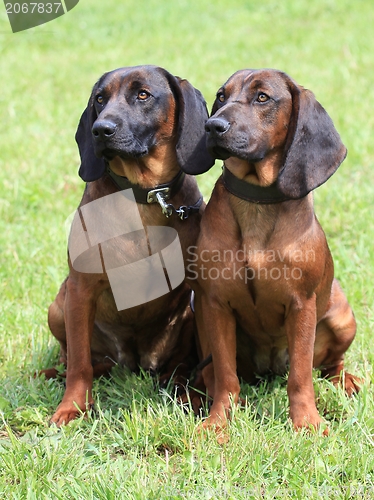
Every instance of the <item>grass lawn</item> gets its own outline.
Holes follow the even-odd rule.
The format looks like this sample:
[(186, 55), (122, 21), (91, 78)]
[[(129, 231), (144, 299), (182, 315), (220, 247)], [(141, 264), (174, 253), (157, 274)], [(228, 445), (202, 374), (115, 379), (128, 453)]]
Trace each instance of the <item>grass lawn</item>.
[[(267, 0), (258, 3), (253, 0), (151, 0), (141, 3), (134, 0), (82, 0), (70, 13), (42, 26), (13, 35), (3, 5), (0, 9), (0, 69), (3, 83), (0, 95), (0, 252), (0, 497), (9, 499), (279, 499), (349, 499), (374, 497), (374, 401), (370, 383), (373, 376), (374, 354), (371, 336), (374, 321), (373, 132), (374, 73), (373, 42), (374, 10), (372, 0)], [(58, 429), (47, 424), (63, 393), (63, 383), (32, 378), (35, 371), (56, 364), (59, 350), (47, 327), (47, 309), (67, 271), (64, 220), (77, 207), (84, 185), (77, 174), (78, 152), (73, 136), (95, 80), (108, 69), (136, 64), (157, 64), (187, 79), (203, 92), (210, 108), (217, 88), (237, 69), (271, 67), (285, 71), (313, 92), (330, 114), (349, 152), (346, 160), (336, 174), (315, 193), (316, 212), (326, 232), (335, 261), (336, 273), (353, 307), (358, 323), (358, 334), (346, 357), (347, 368), (367, 382), (358, 396), (351, 400), (314, 374), (318, 408), (330, 425), (329, 438), (316, 433), (294, 433), (289, 422), (285, 380), (279, 378), (255, 388), (242, 384), (242, 396), (248, 398), (248, 407), (236, 411), (229, 428), (230, 442), (220, 446), (212, 435), (202, 436), (197, 432), (199, 421), (182, 411), (167, 392), (158, 391), (148, 377), (141, 378), (116, 367), (111, 378), (94, 381), (95, 414)], [(218, 165), (198, 180), (206, 200), (221, 169)]]

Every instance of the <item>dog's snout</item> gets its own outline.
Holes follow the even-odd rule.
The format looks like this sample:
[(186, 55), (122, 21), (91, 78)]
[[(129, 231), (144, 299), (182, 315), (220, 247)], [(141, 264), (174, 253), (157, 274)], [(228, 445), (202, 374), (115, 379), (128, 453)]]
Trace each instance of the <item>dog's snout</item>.
[(116, 131), (116, 124), (109, 120), (101, 120), (95, 122), (92, 128), (92, 133), (95, 138), (100, 139), (108, 139), (115, 135)]
[(207, 133), (215, 135), (222, 135), (228, 131), (230, 127), (230, 122), (222, 118), (211, 118), (206, 122), (205, 127), (205, 129)]

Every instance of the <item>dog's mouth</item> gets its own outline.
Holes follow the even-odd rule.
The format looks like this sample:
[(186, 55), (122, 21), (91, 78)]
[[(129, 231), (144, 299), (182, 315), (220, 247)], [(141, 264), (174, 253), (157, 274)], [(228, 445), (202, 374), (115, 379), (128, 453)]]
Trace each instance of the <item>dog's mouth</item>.
[(209, 152), (215, 159), (226, 160), (230, 157), (236, 157), (244, 160), (248, 160), (247, 145), (246, 141), (229, 141), (226, 136), (223, 138), (212, 137), (208, 135), (207, 140), (207, 148)]
[(114, 148), (104, 148), (102, 149), (95, 150), (95, 154), (100, 158), (110, 161), (114, 159), (115, 157), (119, 157), (124, 160), (134, 159), (138, 159), (144, 157), (149, 153), (148, 148), (137, 148), (127, 150)]
[(215, 147), (208, 148), (209, 153), (216, 159), (225, 160), (232, 156), (233, 156), (232, 152), (225, 148), (218, 146), (213, 146)]
[(249, 154), (248, 152), (244, 151), (237, 150), (225, 148), (220, 146), (214, 146), (212, 147), (208, 147), (208, 151), (215, 159), (219, 159), (224, 161), (231, 157), (235, 157), (241, 160), (251, 163), (256, 163), (261, 161), (264, 159), (264, 155), (254, 154)]

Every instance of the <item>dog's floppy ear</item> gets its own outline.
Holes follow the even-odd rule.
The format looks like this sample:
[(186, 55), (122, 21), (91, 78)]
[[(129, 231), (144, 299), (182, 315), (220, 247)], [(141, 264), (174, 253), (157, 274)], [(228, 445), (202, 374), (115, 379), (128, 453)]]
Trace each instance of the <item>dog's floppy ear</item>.
[(345, 158), (347, 151), (341, 140), (339, 135), (335, 128), (331, 119), (325, 110), (315, 98), (313, 93), (299, 86), (290, 79), (290, 89), (292, 97), (293, 106), (285, 152), (285, 160), (278, 177), (278, 187), (286, 196), (296, 199), (304, 197), (311, 191), (327, 181), (330, 176), (335, 172)]
[(205, 100), (199, 90), (196, 89), (186, 80), (176, 77), (165, 71), (165, 73), (177, 102), (178, 110), (177, 141), (176, 150), (179, 166), (186, 173), (194, 175), (202, 174), (211, 168), (214, 164), (215, 159), (207, 152), (206, 143), (205, 123), (208, 118), (208, 113)]
[(96, 89), (96, 84), (86, 108), (81, 117), (75, 137), (79, 150), (81, 161), (79, 172), (80, 177), (86, 182), (97, 180), (104, 174), (106, 167), (104, 160), (96, 157), (93, 147), (92, 132), (91, 132), (93, 124), (97, 117), (97, 116), (93, 101), (93, 96)]

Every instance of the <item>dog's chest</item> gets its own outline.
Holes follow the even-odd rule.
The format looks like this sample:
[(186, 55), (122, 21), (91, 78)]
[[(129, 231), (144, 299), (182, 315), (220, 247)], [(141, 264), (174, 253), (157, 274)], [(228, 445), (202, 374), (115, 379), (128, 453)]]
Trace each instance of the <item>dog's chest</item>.
[[(252, 240), (244, 240), (242, 245), (237, 247), (230, 253), (226, 251), (224, 264), (220, 271), (224, 278), (229, 275), (232, 279), (225, 282), (221, 280), (225, 285), (222, 291), (234, 312), (241, 333), (238, 337), (238, 365), (240, 369), (240, 353), (246, 353), (242, 358), (247, 361), (251, 358), (253, 365), (253, 372), (260, 374), (270, 371), (281, 374), (286, 372), (288, 361), (287, 340), (284, 326), (285, 318), (285, 299), (292, 274), (292, 258), (287, 251), (282, 251), (269, 247), (258, 248), (254, 246)], [(242, 368), (246, 366), (244, 361)]]

